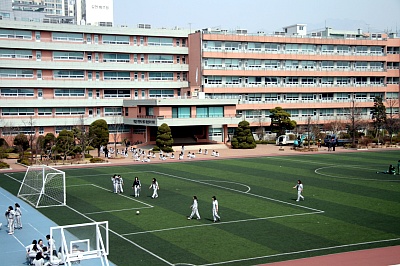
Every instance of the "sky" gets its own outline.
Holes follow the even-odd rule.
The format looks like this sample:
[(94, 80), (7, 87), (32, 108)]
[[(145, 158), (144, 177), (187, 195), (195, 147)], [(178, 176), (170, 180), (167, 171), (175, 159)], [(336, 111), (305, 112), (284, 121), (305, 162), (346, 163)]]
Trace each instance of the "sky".
[(360, 28), (365, 32), (396, 32), (400, 32), (400, 0), (276, 0), (180, 0), (148, 0), (144, 1), (132, 0), (114, 0), (114, 25), (122, 25), (135, 26), (140, 23), (149, 24), (154, 28), (172, 28), (176, 27), (195, 30), (200, 29), (217, 27), (221, 29), (233, 30), (240, 29), (247, 29), (250, 34), (259, 31), (270, 33), (277, 31), (282, 31), (282, 27), (297, 24), (306, 24), (309, 31), (328, 27), (339, 30), (356, 30)]

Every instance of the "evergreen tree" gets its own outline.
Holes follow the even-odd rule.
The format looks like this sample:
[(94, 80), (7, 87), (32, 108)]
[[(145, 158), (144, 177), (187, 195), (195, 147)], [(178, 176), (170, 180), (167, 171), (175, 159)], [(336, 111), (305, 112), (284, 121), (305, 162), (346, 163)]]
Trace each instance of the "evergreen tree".
[(108, 144), (109, 140), (109, 134), (108, 125), (107, 123), (104, 119), (100, 119), (95, 121), (90, 125), (89, 130), (89, 138), (93, 141), (91, 142), (94, 148), (97, 148), (98, 152), (98, 157), (100, 157), (100, 148), (101, 146), (105, 146)]
[(378, 96), (374, 98), (374, 106), (371, 111), (372, 117), (375, 133), (375, 137), (379, 138), (379, 133), (386, 123), (386, 108), (384, 104), (383, 103), (382, 97)]
[(173, 140), (171, 130), (169, 126), (165, 123), (162, 124), (162, 125), (158, 127), (157, 135), (156, 140), (156, 145), (160, 148), (158, 149), (162, 150), (166, 152), (170, 152), (173, 151), (172, 146), (174, 141)]
[(238, 124), (238, 128), (236, 130), (235, 134), (232, 139), (231, 144), (233, 149), (253, 149), (257, 146), (250, 128), (250, 124), (246, 121), (242, 121)]
[(290, 114), (280, 107), (276, 107), (276, 108), (270, 110), (271, 115), (270, 113), (269, 117), (271, 118), (271, 131), (278, 134), (276, 136), (285, 135), (286, 131), (287, 130), (291, 130), (295, 128), (297, 124), (296, 121), (290, 119)]

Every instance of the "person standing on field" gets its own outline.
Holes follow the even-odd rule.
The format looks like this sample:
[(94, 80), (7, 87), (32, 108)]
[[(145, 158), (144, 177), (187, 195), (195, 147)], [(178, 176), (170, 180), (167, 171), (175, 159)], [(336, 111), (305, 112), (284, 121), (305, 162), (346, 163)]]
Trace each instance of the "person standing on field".
[(123, 193), (123, 186), (124, 184), (123, 179), (120, 174), (119, 176), (118, 174), (117, 183), (117, 190), (119, 193)]
[(200, 215), (198, 209), (198, 203), (197, 196), (193, 196), (193, 204), (189, 207), (192, 209), (192, 213), (191, 214), (188, 218), (188, 220), (191, 220), (195, 214), (197, 218), (197, 220), (200, 220)]
[(138, 177), (135, 177), (135, 179), (133, 183), (132, 187), (134, 191), (134, 197), (139, 197), (140, 190), (141, 186), (141, 183)]
[(218, 214), (219, 208), (218, 201), (214, 195), (212, 198), (213, 202), (212, 205), (213, 205), (212, 209), (213, 217), (213, 222), (221, 221), (220, 220), (220, 216)]
[(15, 203), (15, 226), (14, 224), (15, 229), (22, 229), (22, 224), (21, 219), (22, 213), (20, 207), (21, 206), (17, 203)]
[(15, 212), (12, 206), (9, 206), (7, 211), (6, 214), (8, 222), (8, 234), (12, 235), (14, 232), (14, 226)]
[(304, 200), (304, 196), (302, 196), (303, 189), (303, 185), (300, 179), (297, 183), (293, 188), (297, 189), (298, 194), (296, 202), (297, 200), (297, 202), (300, 201), (300, 197), (303, 201)]
[(117, 193), (118, 189), (117, 180), (117, 176), (115, 173), (111, 179), (113, 186), (113, 192), (116, 193)]
[(149, 188), (150, 189), (152, 188), (153, 189), (153, 193), (152, 198), (155, 199), (153, 198), (158, 198), (158, 194), (159, 186), (157, 181), (156, 178), (153, 178), (152, 181), (152, 183)]

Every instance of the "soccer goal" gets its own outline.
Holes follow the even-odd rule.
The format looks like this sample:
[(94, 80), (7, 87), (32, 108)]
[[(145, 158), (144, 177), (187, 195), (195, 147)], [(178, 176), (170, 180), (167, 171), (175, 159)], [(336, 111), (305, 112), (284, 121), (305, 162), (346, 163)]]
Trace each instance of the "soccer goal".
[(104, 221), (102, 222), (97, 222), (53, 227), (50, 228), (50, 238), (52, 239), (57, 255), (56, 257), (52, 256), (50, 258), (50, 263), (58, 263), (62, 262), (66, 265), (77, 264), (85, 260), (91, 260), (97, 265), (109, 266), (108, 258), (107, 257), (109, 253), (109, 236), (108, 221)]
[(55, 206), (61, 206), (66, 205), (66, 195), (65, 172), (56, 169), (45, 165), (37, 165), (33, 166), (29, 166), (26, 172), (18, 193), (18, 196), (35, 207), (35, 208)]

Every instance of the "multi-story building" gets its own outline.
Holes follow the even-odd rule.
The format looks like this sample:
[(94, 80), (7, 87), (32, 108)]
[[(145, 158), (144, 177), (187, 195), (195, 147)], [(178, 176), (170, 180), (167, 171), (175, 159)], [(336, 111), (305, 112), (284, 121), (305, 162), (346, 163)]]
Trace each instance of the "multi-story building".
[(249, 121), (253, 130), (270, 126), (269, 110), (278, 106), (284, 108), (300, 126), (310, 123), (322, 125), (332, 121), (348, 119), (350, 108), (356, 106), (365, 120), (371, 119), (370, 113), (375, 96), (382, 96), (389, 112), (399, 114), (400, 40), (393, 35), (335, 31), (330, 29), (310, 34), (306, 33), (306, 25), (300, 24), (287, 27), (283, 31), (268, 35), (264, 33), (250, 34), (245, 30), (239, 30), (233, 33), (228, 31), (207, 29), (191, 33), (182, 29), (151, 29), (150, 25), (141, 24), (138, 28), (82, 26), (75, 25), (32, 23), (5, 20), (0, 22), (0, 123), (1, 137), (25, 133), (34, 134), (58, 133), (62, 130), (84, 125), (88, 126), (99, 117), (107, 121), (111, 133), (110, 142), (120, 142), (124, 139), (148, 143), (155, 141), (158, 127), (165, 122), (170, 126), (175, 139), (191, 137), (194, 142), (227, 142), (240, 121)]
[[(237, 99), (236, 115), (249, 122), (253, 127), (270, 125), (269, 110), (279, 106), (286, 110), (299, 125), (310, 123), (322, 125), (335, 120), (347, 121), (351, 106), (356, 106), (365, 120), (371, 120), (370, 112), (376, 96), (382, 96), (389, 111), (399, 115), (400, 39), (393, 34), (389, 36), (385, 34), (363, 34), (361, 30), (355, 31), (335, 31), (329, 28), (307, 35), (304, 23), (284, 28), (284, 31), (269, 35), (262, 32), (255, 34), (248, 34), (246, 30), (238, 30), (233, 32), (217, 29), (204, 29), (189, 36), (189, 82), (192, 90), (202, 92), (207, 99)], [(221, 132), (226, 137), (237, 124), (225, 123)]]
[[(100, 118), (105, 119), (109, 125), (111, 134), (117, 130), (124, 133), (117, 139), (118, 143), (124, 138), (145, 142), (150, 136), (150, 131), (146, 130), (148, 126), (156, 126), (153, 120), (141, 120), (162, 114), (157, 108), (149, 105), (149, 101), (155, 106), (160, 105), (159, 101), (144, 99), (153, 99), (169, 97), (178, 97), (181, 89), (188, 87), (187, 75), (188, 71), (188, 31), (177, 29), (154, 29), (84, 26), (61, 24), (30, 23), (14, 21), (0, 21), (0, 126), (3, 137), (20, 133), (34, 133), (44, 135), (49, 132), (57, 134), (63, 129), (70, 129), (77, 125), (88, 125)], [(139, 105), (140, 101), (145, 101), (143, 107)], [(123, 124), (123, 129), (118, 128)]]

